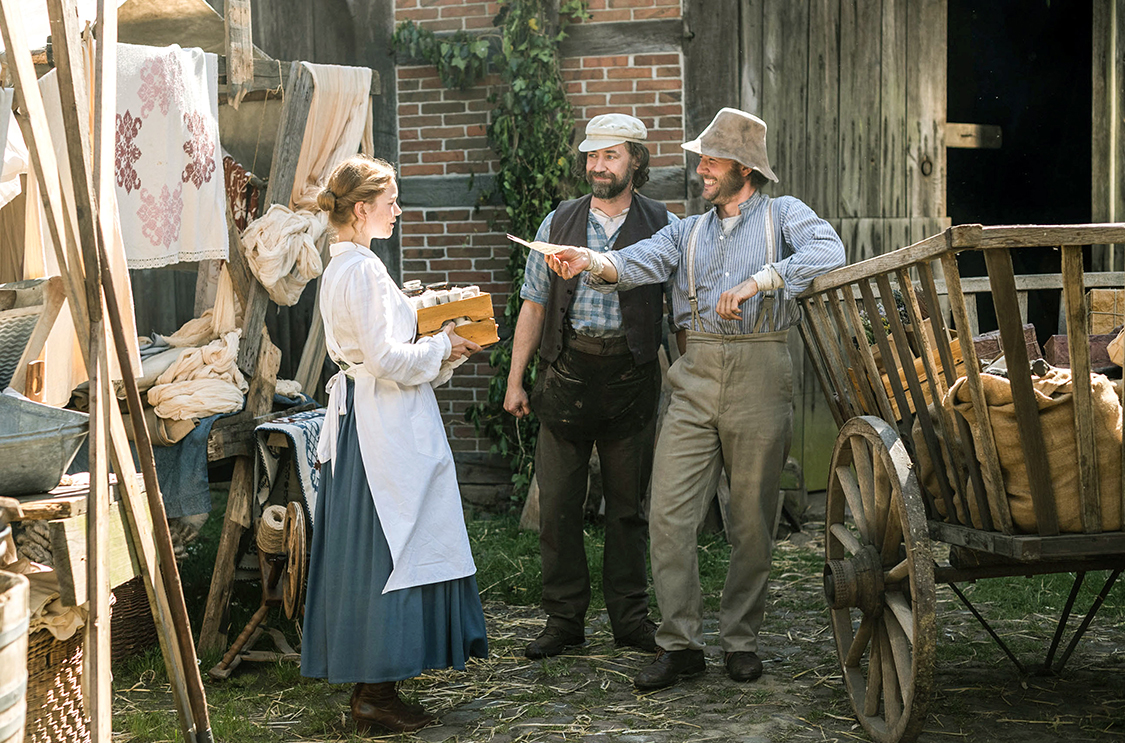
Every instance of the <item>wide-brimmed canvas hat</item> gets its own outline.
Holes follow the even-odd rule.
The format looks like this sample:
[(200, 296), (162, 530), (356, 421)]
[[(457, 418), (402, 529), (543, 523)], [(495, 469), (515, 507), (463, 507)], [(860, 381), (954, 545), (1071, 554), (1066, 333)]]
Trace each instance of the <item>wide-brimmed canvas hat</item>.
[(614, 113), (599, 115), (590, 120), (585, 130), (586, 138), (577, 146), (580, 152), (589, 152), (617, 145), (626, 142), (644, 143), (647, 139), (647, 129), (642, 121), (630, 115)]
[(771, 181), (779, 181), (769, 165), (766, 148), (766, 124), (758, 117), (737, 109), (723, 107), (698, 138), (680, 145), (686, 150), (700, 155), (733, 160), (759, 172)]

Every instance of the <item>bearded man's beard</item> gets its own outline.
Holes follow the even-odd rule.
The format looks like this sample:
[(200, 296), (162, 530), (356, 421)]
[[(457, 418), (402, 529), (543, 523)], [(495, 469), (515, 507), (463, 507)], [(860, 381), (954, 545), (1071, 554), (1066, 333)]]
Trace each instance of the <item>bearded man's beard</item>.
[(609, 172), (598, 173), (599, 176), (607, 176), (610, 180), (595, 180), (593, 172), (586, 172), (586, 179), (591, 188), (594, 197), (605, 200), (610, 200), (623, 193), (632, 180), (634, 169), (630, 168), (624, 176), (620, 178)]
[(737, 165), (734, 165), (718, 179), (716, 194), (709, 200), (714, 204), (725, 204), (738, 194), (745, 184), (749, 179), (749, 175), (743, 177)]

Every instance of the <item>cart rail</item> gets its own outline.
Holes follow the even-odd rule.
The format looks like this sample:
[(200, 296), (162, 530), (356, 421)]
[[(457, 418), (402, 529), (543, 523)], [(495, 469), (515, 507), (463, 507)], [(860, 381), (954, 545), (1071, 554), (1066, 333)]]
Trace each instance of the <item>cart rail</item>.
[[(1083, 270), (1083, 245), (1125, 242), (1125, 223), (1051, 226), (955, 226), (910, 246), (821, 275), (799, 298), (807, 318), (800, 330), (838, 426), (856, 416), (875, 415), (897, 429), (917, 462), (912, 432), (917, 424), (921, 446), (934, 464), (937, 486), (925, 493), (931, 532), (935, 539), (1023, 561), (1070, 560), (1125, 553), (1125, 531), (1108, 531), (1099, 488), (1092, 382), (1074, 384), (1074, 414), (1077, 451), (1080, 533), (1062, 533), (1044, 438), (1023, 334), (1028, 292), (1055, 285), (1061, 289), (1060, 317), (1068, 331), (1070, 364), (1075, 380), (1091, 379), (1085, 294), (1090, 287), (1125, 287), (1125, 274), (1090, 274)], [(985, 280), (990, 287), (1007, 364), (1023, 462), (1029, 481), (1035, 521), (1033, 534), (1022, 533), (1013, 521), (985, 394), (980, 361), (970, 337), (977, 332), (976, 296)], [(1060, 249), (1063, 267), (1059, 275), (1028, 277), (1014, 275), (1012, 251), (1044, 247)], [(978, 418), (974, 425), (939, 403), (962, 375)], [(988, 278), (961, 278), (956, 255), (967, 250), (981, 252)], [(1125, 470), (1122, 466), (1122, 481), (1117, 483), (1119, 512), (1125, 516)], [(878, 332), (881, 302), (890, 334)], [(875, 328), (873, 344), (868, 342), (864, 318)], [(895, 290), (902, 296), (902, 318), (896, 309)], [(957, 339), (948, 331), (951, 325), (963, 330)]]

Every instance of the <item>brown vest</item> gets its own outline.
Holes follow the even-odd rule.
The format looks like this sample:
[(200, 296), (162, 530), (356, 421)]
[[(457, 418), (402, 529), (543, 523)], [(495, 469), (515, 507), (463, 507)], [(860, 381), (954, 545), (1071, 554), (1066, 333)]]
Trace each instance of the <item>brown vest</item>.
[[(618, 293), (627, 343), (635, 363), (639, 365), (655, 360), (661, 339), (663, 314), (663, 285), (654, 283)], [(566, 281), (552, 272), (539, 356), (549, 363), (555, 360), (563, 349), (564, 334), (568, 328), (567, 313), (581, 274)], [(614, 245), (615, 251), (650, 237), (668, 223), (667, 210), (663, 203), (634, 193), (631, 206)], [(587, 195), (578, 199), (562, 202), (556, 210), (551, 225), (549, 241), (555, 244), (586, 246), (588, 220), (592, 195)]]

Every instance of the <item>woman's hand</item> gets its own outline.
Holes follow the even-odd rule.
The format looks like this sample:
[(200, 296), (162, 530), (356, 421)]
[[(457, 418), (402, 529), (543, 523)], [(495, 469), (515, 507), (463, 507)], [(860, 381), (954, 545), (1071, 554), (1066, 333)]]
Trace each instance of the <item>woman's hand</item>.
[(553, 254), (545, 256), (547, 264), (551, 269), (564, 279), (570, 279), (590, 267), (590, 260), (588, 252), (583, 249), (569, 247)]
[(444, 325), (442, 329), (448, 336), (451, 344), (451, 350), (447, 360), (454, 361), (481, 350), (479, 345), (456, 334), (455, 329), (455, 325), (451, 320)]
[(722, 318), (728, 320), (740, 320), (742, 316), (740, 305), (757, 294), (759, 290), (758, 284), (753, 277), (737, 286), (721, 294), (716, 307), (717, 314)]

